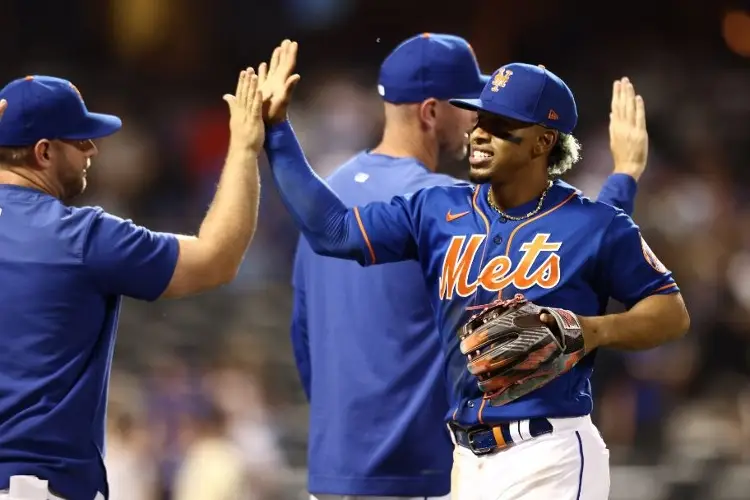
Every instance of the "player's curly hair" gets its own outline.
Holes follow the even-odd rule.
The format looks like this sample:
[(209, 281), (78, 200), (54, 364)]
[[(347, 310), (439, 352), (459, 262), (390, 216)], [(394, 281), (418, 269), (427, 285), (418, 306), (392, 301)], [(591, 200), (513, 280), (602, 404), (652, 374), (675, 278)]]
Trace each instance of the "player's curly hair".
[(557, 142), (550, 152), (548, 166), (548, 172), (550, 177), (557, 177), (561, 176), (572, 168), (581, 158), (581, 143), (571, 134), (559, 133)]

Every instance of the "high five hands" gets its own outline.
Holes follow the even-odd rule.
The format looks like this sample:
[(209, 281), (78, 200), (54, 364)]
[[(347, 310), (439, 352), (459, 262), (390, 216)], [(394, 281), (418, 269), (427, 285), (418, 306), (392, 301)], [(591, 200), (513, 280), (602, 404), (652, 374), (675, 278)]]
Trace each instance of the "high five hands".
[[(285, 40), (273, 51), (270, 63), (260, 63), (257, 74), (251, 66), (240, 72), (235, 94), (224, 94), (223, 99), (228, 103), (230, 114), (230, 150), (245, 150), (257, 154), (262, 150), (265, 134), (265, 125), (275, 125), (287, 119), (287, 111), (294, 89), (301, 77), (293, 71), (295, 70), (298, 44), (289, 40)], [(0, 104), (0, 118), (6, 104), (3, 100)]]

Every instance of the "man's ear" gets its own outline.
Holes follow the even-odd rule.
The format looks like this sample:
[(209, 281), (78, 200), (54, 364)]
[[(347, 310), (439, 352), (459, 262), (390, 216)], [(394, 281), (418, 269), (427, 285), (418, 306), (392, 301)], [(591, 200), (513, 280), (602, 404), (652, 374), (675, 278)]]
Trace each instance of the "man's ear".
[(419, 108), (419, 114), (421, 123), (426, 127), (430, 129), (433, 129), (437, 120), (438, 106), (438, 101), (433, 98), (428, 98), (420, 103)]
[(41, 139), (34, 145), (33, 150), (33, 157), (37, 165), (44, 166), (48, 165), (50, 163), (52, 154), (52, 145), (50, 141), (46, 139)]
[(535, 146), (535, 151), (536, 155), (541, 155), (550, 152), (557, 142), (559, 135), (558, 131), (544, 128), (541, 133), (538, 137), (537, 143)]

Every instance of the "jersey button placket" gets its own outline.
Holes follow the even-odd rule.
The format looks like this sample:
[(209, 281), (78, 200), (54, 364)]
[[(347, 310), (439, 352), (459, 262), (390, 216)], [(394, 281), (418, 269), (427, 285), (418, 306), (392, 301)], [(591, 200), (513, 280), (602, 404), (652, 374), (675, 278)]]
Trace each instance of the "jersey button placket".
[(498, 224), (504, 224), (508, 220), (504, 217), (500, 216), (493, 219), (491, 223), (490, 229), (491, 233), (495, 233), (491, 240), (493, 244), (494, 248), (488, 253), (489, 259), (503, 254), (500, 248), (496, 248), (501, 246), (505, 240), (505, 226), (501, 226)]

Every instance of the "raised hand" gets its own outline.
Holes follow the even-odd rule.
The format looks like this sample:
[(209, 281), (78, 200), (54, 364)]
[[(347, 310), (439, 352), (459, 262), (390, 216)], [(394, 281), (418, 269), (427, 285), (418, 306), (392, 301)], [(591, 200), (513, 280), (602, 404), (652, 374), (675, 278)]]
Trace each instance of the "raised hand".
[(646, 127), (645, 108), (643, 98), (635, 93), (634, 87), (628, 78), (624, 77), (613, 84), (609, 131), (610, 137), (610, 146), (614, 161), (614, 172), (627, 174), (638, 180), (645, 170), (648, 156), (648, 135)]
[(237, 148), (259, 154), (262, 149), (265, 137), (265, 130), (262, 118), (263, 98), (259, 86), (259, 78), (251, 67), (240, 72), (238, 79), (235, 95), (227, 94), (223, 96), (229, 107), (230, 115), (229, 127), (230, 131), (230, 150)]
[(275, 48), (269, 64), (264, 63), (259, 66), (259, 87), (263, 95), (264, 104), (263, 109), (263, 120), (270, 125), (282, 122), (287, 118), (287, 111), (294, 89), (300, 78), (299, 74), (294, 73), (298, 48), (298, 44), (289, 40), (284, 40), (279, 46)]

